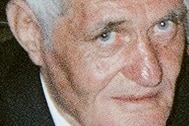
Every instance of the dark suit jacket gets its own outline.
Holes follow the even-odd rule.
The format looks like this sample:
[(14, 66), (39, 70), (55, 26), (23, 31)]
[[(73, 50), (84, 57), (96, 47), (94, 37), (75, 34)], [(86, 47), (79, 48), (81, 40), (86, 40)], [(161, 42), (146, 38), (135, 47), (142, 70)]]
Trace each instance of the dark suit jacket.
[(182, 66), (181, 72), (177, 80), (177, 87), (176, 89), (174, 102), (172, 112), (170, 117), (168, 121), (169, 126), (189, 126), (189, 57), (186, 53), (186, 51), (185, 50), (184, 58)]
[[(0, 43), (0, 125), (3, 126), (53, 126), (54, 124), (50, 114), (45, 100), (40, 81), (39, 74), (39, 68), (32, 63), (28, 57), (26, 52), (20, 47), (14, 38), (10, 40), (2, 43)], [(189, 69), (189, 64), (188, 66), (189, 60), (185, 55), (185, 59), (181, 75), (178, 80), (178, 82), (174, 106), (170, 117), (168, 121), (168, 126), (189, 126), (189, 81), (188, 77)]]

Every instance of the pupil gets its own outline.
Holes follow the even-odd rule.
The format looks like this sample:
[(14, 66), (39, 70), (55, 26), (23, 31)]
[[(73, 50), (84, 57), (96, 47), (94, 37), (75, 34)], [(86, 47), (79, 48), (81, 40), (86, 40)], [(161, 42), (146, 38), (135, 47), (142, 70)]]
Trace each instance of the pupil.
[(101, 37), (104, 38), (108, 37), (107, 36), (107, 33), (103, 33)]
[(102, 42), (106, 42), (110, 40), (110, 35), (111, 37), (110, 33), (111, 34), (110, 32), (105, 32), (101, 34), (100, 39)]
[(164, 21), (159, 22), (158, 26), (157, 24), (158, 28), (158, 29), (163, 30), (168, 30), (170, 27), (169, 21), (166, 20)]
[(166, 23), (163, 21), (161, 22), (160, 23), (161, 27), (165, 27)]

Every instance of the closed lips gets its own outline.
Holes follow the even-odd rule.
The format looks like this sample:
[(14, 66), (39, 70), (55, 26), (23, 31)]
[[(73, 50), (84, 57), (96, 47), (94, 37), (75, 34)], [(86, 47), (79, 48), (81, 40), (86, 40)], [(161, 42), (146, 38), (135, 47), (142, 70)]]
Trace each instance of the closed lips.
[(139, 102), (146, 101), (147, 100), (151, 100), (157, 98), (158, 94), (159, 93), (146, 93), (148, 94), (140, 95), (124, 95), (120, 96), (110, 97), (114, 100), (117, 100), (123, 102), (131, 102), (135, 103), (136, 101), (136, 103)]

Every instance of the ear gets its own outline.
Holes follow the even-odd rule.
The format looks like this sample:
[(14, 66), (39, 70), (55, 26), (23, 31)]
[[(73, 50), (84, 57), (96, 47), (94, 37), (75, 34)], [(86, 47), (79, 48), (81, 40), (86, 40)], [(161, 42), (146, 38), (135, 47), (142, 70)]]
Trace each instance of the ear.
[(21, 0), (13, 0), (8, 3), (6, 13), (7, 11), (7, 18), (12, 32), (19, 43), (27, 52), (30, 58), (35, 64), (40, 66), (42, 65), (42, 61), (40, 45), (43, 39), (42, 38), (41, 30), (40, 29), (39, 24), (34, 14), (29, 7), (25, 1)]

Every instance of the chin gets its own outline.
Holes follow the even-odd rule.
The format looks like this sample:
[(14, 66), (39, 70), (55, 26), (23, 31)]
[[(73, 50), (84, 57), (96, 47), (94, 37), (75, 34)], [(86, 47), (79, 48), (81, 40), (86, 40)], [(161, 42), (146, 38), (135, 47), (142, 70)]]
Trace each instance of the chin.
[[(97, 114), (91, 118), (89, 116), (87, 119), (88, 121), (83, 125), (88, 126), (125, 126), (165, 126), (166, 124), (167, 119), (169, 114), (169, 111), (165, 109), (157, 109), (151, 110), (144, 112), (141, 111), (133, 113), (124, 113), (124, 111), (120, 112), (119, 110), (115, 110), (112, 112), (106, 109), (103, 111), (104, 110), (99, 110), (99, 113), (95, 113)], [(89, 121), (90, 120), (92, 121)]]
[(134, 99), (134, 101), (129, 99), (120, 97), (112, 99), (102, 101), (100, 100), (92, 107), (91, 111), (88, 111), (85, 117), (85, 120), (84, 125), (87, 126), (134, 126), (165, 126), (171, 109), (170, 103), (169, 105), (164, 101), (157, 96), (153, 96), (155, 97), (146, 97), (139, 99)]
[(148, 111), (144, 112), (142, 112), (134, 113), (127, 116), (129, 117), (124, 117), (127, 119), (125, 119), (126, 121), (119, 125), (122, 126), (126, 125), (131, 126), (165, 126), (166, 124), (167, 119), (169, 114), (169, 111), (165, 111), (164, 109), (155, 109), (153, 110)]

